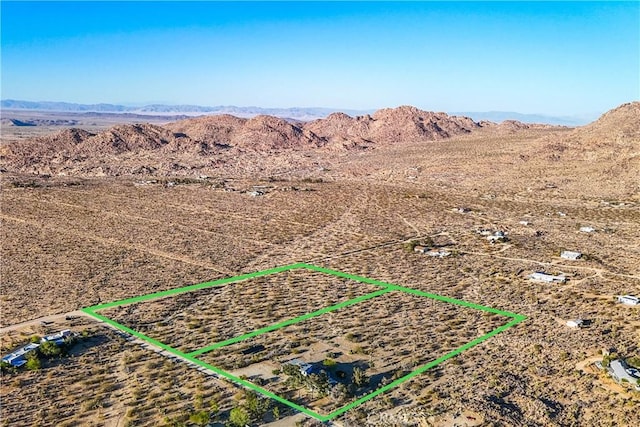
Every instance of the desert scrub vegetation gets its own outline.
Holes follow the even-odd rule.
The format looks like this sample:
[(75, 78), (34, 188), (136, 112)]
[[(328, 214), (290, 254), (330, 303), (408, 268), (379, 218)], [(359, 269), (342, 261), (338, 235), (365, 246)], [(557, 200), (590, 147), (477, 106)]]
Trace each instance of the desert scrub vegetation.
[[(287, 368), (280, 368), (281, 364), (292, 358), (300, 358), (308, 363), (323, 365), (329, 371), (350, 371), (357, 390), (370, 382), (364, 378), (375, 378), (370, 385), (373, 389), (398, 378), (479, 336), (479, 328), (489, 331), (507, 322), (506, 318), (499, 316), (483, 316), (483, 312), (400, 292), (391, 293), (351, 306), (347, 307), (229, 345), (199, 356), (202, 361), (236, 372), (252, 373), (248, 376), (252, 382), (260, 381), (261, 386), (281, 396), (311, 405), (321, 396), (323, 388), (314, 383), (307, 392), (300, 392), (307, 384), (300, 375), (296, 374), (298, 367), (293, 365)], [(344, 396), (329, 403), (318, 403), (318, 408), (330, 412), (338, 408), (344, 400)], [(347, 394), (354, 398), (363, 395), (352, 390)], [(279, 369), (284, 369), (285, 379), (279, 375)], [(411, 314), (407, 316), (407, 306)], [(327, 355), (335, 356), (328, 360)], [(366, 365), (366, 376), (363, 369)]]
[[(93, 326), (91, 335), (70, 349), (74, 356), (45, 362), (38, 371), (25, 371), (2, 375), (0, 379), (0, 397), (3, 403), (0, 414), (4, 425), (36, 424), (53, 425), (73, 425), (90, 420), (98, 424), (113, 422), (125, 415), (125, 422), (131, 425), (162, 425), (165, 419), (178, 419), (195, 411), (196, 396), (213, 412), (211, 402), (215, 402), (223, 416), (231, 407), (231, 393), (211, 378), (181, 363), (169, 362), (164, 357), (125, 340), (110, 329)], [(40, 407), (44, 404), (52, 410), (36, 411), (29, 410), (34, 404)]]
[[(102, 314), (116, 321), (184, 351), (193, 351), (211, 344), (320, 309), (379, 289), (379, 287), (309, 270), (292, 270), (279, 273), (172, 296), (153, 301), (149, 301), (103, 310)], [(235, 315), (229, 316), (230, 310)]]
[[(393, 390), (343, 415), (339, 420), (358, 426), (375, 425), (392, 401), (390, 413), (429, 423), (452, 422), (444, 417), (469, 409), (498, 424), (600, 425), (632, 425), (637, 419), (638, 400), (600, 387), (595, 373), (577, 376), (575, 366), (604, 347), (618, 348), (626, 357), (637, 355), (638, 309), (614, 303), (615, 294), (639, 294), (640, 228), (634, 185), (638, 176), (632, 168), (621, 169), (613, 152), (585, 163), (582, 151), (559, 140), (573, 130), (531, 129), (515, 134), (484, 134), (420, 144), (400, 144), (357, 153), (316, 152), (307, 160), (303, 154), (280, 157), (254, 155), (217, 165), (214, 171), (197, 171), (216, 177), (205, 185), (135, 186), (132, 178), (20, 177), (28, 188), (2, 183), (0, 269), (2, 326), (87, 306), (300, 261), (310, 262), (349, 273), (528, 315), (528, 320)], [(107, 424), (122, 420), (132, 425), (173, 425), (202, 423), (208, 410), (210, 422), (227, 422), (238, 403), (231, 398), (231, 386), (208, 381), (202, 374), (172, 362), (145, 366), (157, 357), (102, 331), (107, 340), (70, 359), (68, 366), (51, 366), (2, 377), (1, 416), (9, 425), (75, 425), (84, 421)], [(338, 364), (363, 363), (372, 383), (389, 381), (421, 362), (425, 352), (438, 353), (491, 329), (498, 318), (425, 310), (413, 301), (358, 309), (350, 316), (335, 312), (300, 329), (288, 328), (244, 344), (264, 344), (265, 351), (242, 356), (244, 374), (254, 381), (252, 369), (264, 366), (259, 375), (269, 388), (282, 362), (294, 357), (318, 363), (330, 358)], [(119, 317), (186, 348), (196, 348), (267, 321), (306, 310), (306, 297), (318, 301), (300, 290), (303, 282), (273, 284), (274, 295), (260, 294), (260, 301), (238, 290), (241, 299), (258, 308), (252, 320), (220, 322), (228, 306), (206, 309), (206, 297), (134, 307)], [(459, 251), (461, 256), (433, 259), (406, 252), (404, 243), (427, 236)], [(572, 272), (572, 279), (564, 286), (531, 283), (525, 276), (541, 268)], [(510, 244), (490, 247), (474, 231), (482, 227), (509, 231)], [(560, 246), (591, 255), (575, 267), (553, 256)], [(233, 352), (248, 349), (242, 346), (202, 356), (232, 367)], [(244, 192), (274, 176), (267, 195), (253, 198)], [(566, 320), (580, 317), (593, 321), (587, 328), (567, 329)], [(239, 318), (246, 314), (232, 298), (222, 299)], [(596, 233), (579, 233), (578, 224), (594, 226)], [(549, 168), (549, 153), (565, 166)], [(194, 171), (179, 170), (180, 178), (195, 179)], [(305, 177), (322, 177), (323, 183), (301, 182)], [(284, 191), (284, 186), (314, 189), (310, 191)], [(452, 212), (455, 207), (470, 207), (470, 213)], [(220, 411), (209, 410), (209, 401), (215, 401)], [(359, 337), (357, 343), (345, 339), (349, 333)], [(242, 423), (246, 408), (235, 411)], [(317, 293), (334, 297), (327, 287)], [(33, 293), (32, 283), (46, 284)], [(344, 293), (348, 299), (358, 294), (354, 290)], [(324, 165), (322, 174), (311, 161)], [(220, 396), (208, 396), (209, 386)]]

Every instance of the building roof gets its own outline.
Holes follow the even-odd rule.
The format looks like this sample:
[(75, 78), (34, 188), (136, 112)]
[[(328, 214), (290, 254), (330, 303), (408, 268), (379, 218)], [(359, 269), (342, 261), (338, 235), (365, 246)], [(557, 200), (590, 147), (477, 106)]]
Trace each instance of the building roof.
[(636, 305), (640, 304), (640, 298), (634, 296), (628, 295), (624, 295), (622, 296), (618, 296), (618, 301), (627, 304), (632, 305)]
[(624, 380), (628, 381), (631, 384), (635, 385), (640, 377), (640, 371), (637, 369), (629, 367), (623, 360), (617, 359), (610, 362), (610, 371), (616, 380), (620, 382)]
[(568, 251), (566, 250), (561, 252), (560, 257), (567, 259), (571, 259), (575, 260), (581, 258), (583, 254), (579, 252), (575, 251)]
[(25, 356), (28, 353), (38, 348), (40, 344), (36, 343), (30, 343), (20, 348), (9, 354), (4, 356), (1, 360), (14, 366), (19, 367), (26, 363)]
[(575, 319), (567, 321), (567, 326), (575, 328), (581, 327), (583, 325), (584, 321), (581, 319)]
[(19, 367), (26, 363), (25, 356), (28, 353), (36, 349), (40, 346), (40, 343), (48, 342), (53, 342), (57, 345), (61, 345), (65, 342), (65, 338), (71, 336), (73, 333), (69, 330), (62, 330), (60, 332), (43, 337), (39, 343), (30, 343), (16, 350), (9, 354), (4, 356), (1, 360), (14, 366)]
[(426, 253), (428, 256), (435, 257), (445, 257), (451, 255), (451, 252), (450, 252), (443, 250), (433, 250)]
[(558, 282), (563, 283), (567, 280), (565, 276), (558, 275), (558, 276), (553, 275), (543, 272), (533, 272), (529, 277), (529, 279), (540, 281), (549, 282)]
[(46, 336), (41, 339), (41, 342), (54, 342), (58, 345), (64, 343), (64, 339), (72, 334), (70, 330), (62, 330), (60, 332)]

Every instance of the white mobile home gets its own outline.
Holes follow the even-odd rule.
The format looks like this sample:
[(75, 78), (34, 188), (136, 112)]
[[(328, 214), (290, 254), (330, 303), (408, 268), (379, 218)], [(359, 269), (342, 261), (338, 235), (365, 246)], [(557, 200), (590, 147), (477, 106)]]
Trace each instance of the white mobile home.
[(631, 306), (639, 305), (640, 303), (640, 298), (634, 296), (628, 295), (624, 295), (622, 296), (618, 296), (617, 298), (618, 302), (628, 305), (633, 305)]
[(583, 254), (579, 252), (573, 251), (566, 251), (566, 250), (561, 252), (560, 257), (564, 259), (575, 260), (582, 258)]
[(566, 325), (572, 328), (580, 328), (582, 327), (584, 322), (583, 321), (582, 319), (574, 319), (576, 320), (571, 320), (567, 321)]
[(541, 272), (535, 272), (529, 276), (529, 279), (536, 281), (551, 283), (566, 283), (566, 277), (559, 275), (552, 275), (547, 273)]

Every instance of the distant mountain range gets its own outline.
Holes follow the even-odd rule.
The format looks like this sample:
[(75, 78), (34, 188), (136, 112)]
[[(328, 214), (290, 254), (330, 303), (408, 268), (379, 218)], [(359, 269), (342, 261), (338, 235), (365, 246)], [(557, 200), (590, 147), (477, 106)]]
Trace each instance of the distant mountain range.
[[(341, 112), (354, 117), (375, 113), (375, 109), (361, 110), (314, 107), (270, 108), (255, 107), (180, 105), (153, 104), (142, 106), (129, 106), (103, 103), (95, 104), (83, 104), (47, 101), (37, 102), (7, 99), (0, 101), (0, 108), (8, 110), (23, 110), (80, 113), (92, 112), (101, 113), (129, 113), (141, 115), (174, 115), (178, 114), (192, 116), (222, 114), (229, 114), (239, 117), (249, 118), (261, 115), (266, 115), (302, 121), (309, 121), (326, 117), (335, 112)], [(492, 112), (451, 112), (447, 114), (471, 117), (475, 121), (487, 120), (495, 122), (501, 122), (505, 120), (515, 120), (525, 123), (539, 123), (556, 125), (577, 126), (586, 124), (597, 118), (597, 115), (589, 116), (553, 116), (537, 114), (525, 114), (514, 112)]]
[(491, 111), (489, 112), (453, 112), (449, 114), (466, 116), (470, 117), (477, 121), (488, 120), (486, 121), (501, 122), (507, 120), (514, 120), (531, 124), (535, 123), (568, 126), (581, 126), (589, 123), (598, 118), (598, 114), (577, 116), (554, 116), (538, 114), (525, 114), (514, 112)]

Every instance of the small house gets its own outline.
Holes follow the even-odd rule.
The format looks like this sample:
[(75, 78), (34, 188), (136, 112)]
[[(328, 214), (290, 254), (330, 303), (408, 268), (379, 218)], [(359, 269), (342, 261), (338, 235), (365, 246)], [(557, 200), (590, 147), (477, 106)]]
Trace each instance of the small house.
[(417, 245), (413, 247), (414, 251), (414, 252), (419, 253), (425, 253), (430, 249), (426, 247), (421, 245)]
[(566, 325), (572, 328), (577, 329), (582, 327), (584, 323), (585, 322), (581, 319), (574, 319), (576, 320), (571, 320), (567, 321)]
[(298, 359), (293, 359), (286, 363), (297, 366), (301, 374), (306, 377), (312, 375), (312, 374), (317, 375), (325, 374), (327, 377), (329, 385), (333, 386), (337, 384), (337, 381), (333, 378), (331, 374), (317, 364), (313, 364), (302, 361)]
[(490, 243), (504, 242), (507, 240), (506, 233), (502, 231), (497, 231), (492, 234), (486, 237), (487, 239)]
[(560, 257), (564, 259), (573, 260), (577, 260), (581, 258), (582, 258), (583, 254), (579, 252), (575, 251), (568, 251), (566, 250), (561, 252)]
[(627, 364), (624, 360), (617, 359), (610, 362), (609, 368), (609, 372), (614, 380), (619, 383), (627, 382), (631, 385), (637, 385), (640, 378), (640, 372), (638, 369), (630, 367)]
[(426, 252), (427, 255), (433, 257), (446, 257), (451, 255), (451, 252), (443, 250), (433, 250)]
[(561, 275), (552, 275), (547, 273), (541, 272), (535, 272), (527, 277), (532, 280), (550, 283), (566, 283), (566, 277)]
[(288, 362), (287, 363), (298, 367), (300, 371), (301, 374), (305, 376), (312, 372), (313, 366), (310, 364), (305, 362), (298, 359), (293, 359)]
[(63, 344), (64, 344), (65, 340), (72, 335), (71, 331), (69, 330), (64, 330), (57, 333), (46, 336), (42, 338), (41, 337), (41, 342), (53, 342), (57, 345), (59, 346)]
[(41, 343), (49, 342), (53, 342), (58, 346), (63, 345), (69, 337), (73, 336), (75, 334), (70, 330), (63, 330), (62, 331), (41, 338), (40, 343), (30, 343), (16, 350), (9, 354), (2, 357), (1, 361), (9, 364), (15, 367), (20, 367), (27, 363), (27, 355), (40, 347)]
[(619, 303), (621, 303), (634, 306), (640, 304), (640, 298), (634, 296), (628, 295), (624, 295), (622, 296), (618, 296), (617, 299)]
[(36, 343), (31, 343), (25, 346), (24, 346), (5, 356), (0, 360), (11, 365), (15, 367), (20, 367), (27, 363), (27, 355), (32, 351), (36, 350), (40, 344)]
[(595, 230), (593, 227), (587, 226), (582, 226), (584, 227), (580, 227), (579, 231), (582, 232), (588, 233), (592, 233), (596, 231)]

